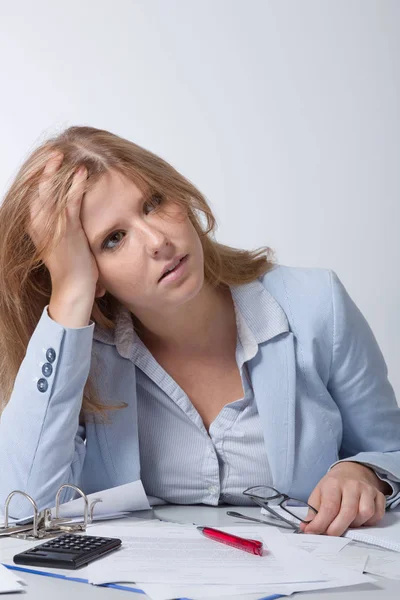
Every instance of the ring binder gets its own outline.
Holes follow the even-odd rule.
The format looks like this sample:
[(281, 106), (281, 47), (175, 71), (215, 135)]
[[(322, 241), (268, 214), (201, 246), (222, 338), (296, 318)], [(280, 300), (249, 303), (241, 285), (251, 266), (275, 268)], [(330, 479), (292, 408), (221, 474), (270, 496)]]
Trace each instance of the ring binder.
[[(59, 533), (79, 531), (86, 531), (87, 525), (92, 523), (94, 506), (103, 500), (97, 498), (89, 504), (86, 494), (77, 486), (73, 484), (67, 483), (61, 485), (56, 493), (55, 504), (55, 517), (52, 519), (51, 508), (46, 508), (40, 511), (34, 499), (28, 494), (20, 490), (13, 490), (7, 497), (4, 508), (4, 526), (0, 528), (0, 537), (14, 537), (31, 540), (48, 538), (60, 535)], [(60, 494), (64, 488), (72, 488), (81, 495), (84, 501), (84, 513), (82, 522), (72, 522), (65, 518), (59, 517), (60, 501)], [(33, 523), (17, 525), (9, 525), (9, 505), (12, 498), (15, 494), (20, 494), (27, 498), (32, 505), (34, 510), (33, 519)]]

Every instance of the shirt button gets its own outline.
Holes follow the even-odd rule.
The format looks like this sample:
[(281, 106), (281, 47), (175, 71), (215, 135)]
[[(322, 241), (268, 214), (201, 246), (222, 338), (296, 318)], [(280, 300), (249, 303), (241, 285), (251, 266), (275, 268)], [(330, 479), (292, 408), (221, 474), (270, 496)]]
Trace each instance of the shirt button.
[(45, 377), (50, 377), (53, 371), (52, 365), (49, 363), (45, 363), (42, 367), (42, 372)]
[(40, 378), (37, 383), (37, 387), (40, 392), (46, 392), (48, 388), (48, 383), (46, 379)]
[(54, 349), (53, 348), (49, 348), (46, 353), (46, 359), (47, 359), (49, 363), (53, 363), (55, 361), (56, 357), (56, 353)]
[(212, 485), (208, 487), (208, 491), (213, 494), (217, 493), (218, 492), (218, 488), (216, 486)]

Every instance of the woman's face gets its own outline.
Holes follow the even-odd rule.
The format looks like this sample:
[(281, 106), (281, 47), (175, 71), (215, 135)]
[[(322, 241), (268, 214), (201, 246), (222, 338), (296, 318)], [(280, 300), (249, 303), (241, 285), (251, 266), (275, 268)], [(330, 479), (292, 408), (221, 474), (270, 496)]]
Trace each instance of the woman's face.
[[(84, 195), (81, 212), (81, 221), (99, 269), (99, 277), (96, 296), (100, 296), (108, 291), (133, 313), (174, 311), (181, 305), (190, 300), (201, 290), (204, 280), (204, 262), (202, 246), (198, 235), (187, 215), (179, 205), (167, 200), (163, 196), (156, 193), (144, 200), (139, 188), (123, 175), (114, 171), (109, 171)], [(164, 267), (176, 258), (184, 255), (188, 255), (180, 269), (181, 274), (176, 280), (160, 279)]]

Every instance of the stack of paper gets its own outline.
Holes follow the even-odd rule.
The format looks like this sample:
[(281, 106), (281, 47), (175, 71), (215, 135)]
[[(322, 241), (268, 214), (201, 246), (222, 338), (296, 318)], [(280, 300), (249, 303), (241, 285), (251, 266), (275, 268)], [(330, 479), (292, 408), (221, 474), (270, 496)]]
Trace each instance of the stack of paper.
[(395, 509), (386, 512), (382, 520), (376, 525), (372, 527), (363, 527), (355, 529), (349, 529), (345, 534), (345, 536), (353, 540), (379, 546), (396, 552), (400, 552), (400, 509)]
[[(341, 553), (341, 557), (349, 561), (349, 565), (355, 565), (359, 566), (367, 559), (364, 568), (365, 572), (387, 578), (400, 580), (400, 508), (387, 511), (383, 518), (377, 525), (370, 527), (362, 527), (354, 529), (350, 529), (345, 532), (344, 537), (351, 540), (356, 543), (356, 546), (348, 546)], [(267, 518), (269, 513), (261, 508), (262, 518)], [(304, 517), (307, 511), (305, 509)], [(302, 538), (307, 536), (299, 536)]]
[[(352, 585), (374, 581), (372, 578), (346, 568), (339, 559), (326, 561), (320, 555), (331, 558), (338, 553), (348, 541), (318, 537), (313, 551), (303, 548), (275, 529), (258, 526), (223, 527), (222, 529), (240, 536), (263, 541), (266, 551), (262, 557), (253, 555), (206, 538), (194, 526), (155, 522), (135, 526), (129, 531), (119, 526), (97, 525), (91, 528), (90, 534), (122, 538), (123, 545), (120, 550), (88, 566), (85, 573), (91, 583), (98, 584), (113, 582), (133, 582), (155, 600), (180, 597), (197, 598), (232, 596), (239, 594), (255, 594), (259, 597), (278, 593), (286, 595), (299, 591)], [(291, 536), (311, 544), (311, 536)]]

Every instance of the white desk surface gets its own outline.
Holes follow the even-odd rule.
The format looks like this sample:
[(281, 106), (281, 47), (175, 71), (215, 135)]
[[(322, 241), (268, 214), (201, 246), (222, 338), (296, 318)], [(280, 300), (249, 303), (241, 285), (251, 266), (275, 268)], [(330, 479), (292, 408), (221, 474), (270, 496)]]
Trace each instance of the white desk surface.
[[(113, 600), (146, 600), (147, 595), (100, 587), (33, 574), (23, 573), (22, 575), (27, 584), (26, 591), (19, 594), (0, 594), (0, 600), (11, 598), (15, 600), (18, 598), (30, 600), (72, 600), (103, 600), (108, 599)], [(251, 516), (259, 517), (259, 508), (226, 506), (212, 507), (200, 505), (184, 506), (167, 505), (153, 508), (154, 517), (175, 522), (188, 522), (200, 525), (219, 526), (231, 524), (238, 524), (239, 521), (226, 515), (226, 510), (235, 510)], [(378, 600), (400, 600), (400, 581), (378, 578), (376, 583), (321, 591), (303, 592), (295, 595), (300, 600)], [(236, 597), (223, 600), (255, 600), (256, 596), (248, 595)], [(71, 571), (71, 576), (79, 577), (79, 571)]]

